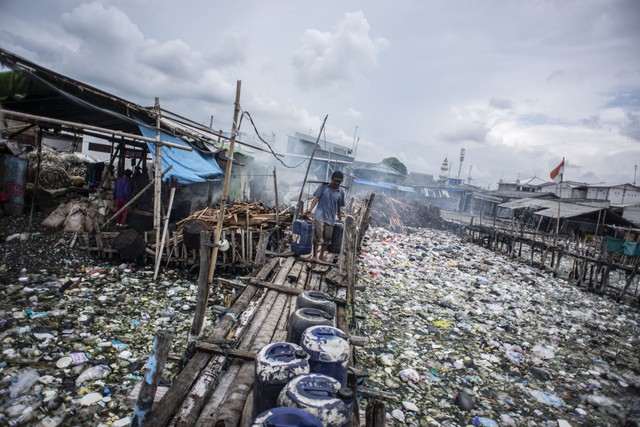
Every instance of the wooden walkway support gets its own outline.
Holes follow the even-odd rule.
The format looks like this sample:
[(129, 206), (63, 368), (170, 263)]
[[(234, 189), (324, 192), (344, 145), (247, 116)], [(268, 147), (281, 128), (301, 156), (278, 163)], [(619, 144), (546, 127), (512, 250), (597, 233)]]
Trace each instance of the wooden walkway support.
[[(637, 279), (640, 265), (639, 257), (630, 257), (606, 252), (602, 246), (602, 238), (598, 236), (588, 239), (580, 239), (567, 237), (558, 239), (555, 245), (553, 236), (545, 232), (525, 230), (515, 230), (509, 227), (474, 225), (463, 226), (461, 232), (467, 234), (469, 240), (497, 252), (501, 252), (513, 258), (527, 259), (528, 264), (544, 270), (552, 271), (554, 277), (559, 277), (564, 274), (578, 286), (583, 286), (594, 293), (603, 294), (610, 292), (617, 301), (621, 301), (633, 282)], [(624, 276), (616, 285), (612, 279), (614, 272)]]

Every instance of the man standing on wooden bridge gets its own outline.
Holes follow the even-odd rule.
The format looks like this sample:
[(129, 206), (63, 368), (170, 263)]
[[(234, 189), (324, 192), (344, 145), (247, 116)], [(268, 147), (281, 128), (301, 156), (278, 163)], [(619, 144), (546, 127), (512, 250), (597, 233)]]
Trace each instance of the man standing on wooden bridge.
[(330, 184), (321, 184), (314, 193), (314, 197), (309, 208), (304, 215), (308, 217), (317, 205), (317, 208), (314, 214), (313, 258), (323, 260), (328, 246), (331, 242), (334, 223), (335, 225), (337, 215), (338, 220), (342, 220), (342, 212), (341, 208), (345, 205), (345, 197), (344, 192), (340, 187), (343, 177), (342, 171), (335, 171), (332, 175)]

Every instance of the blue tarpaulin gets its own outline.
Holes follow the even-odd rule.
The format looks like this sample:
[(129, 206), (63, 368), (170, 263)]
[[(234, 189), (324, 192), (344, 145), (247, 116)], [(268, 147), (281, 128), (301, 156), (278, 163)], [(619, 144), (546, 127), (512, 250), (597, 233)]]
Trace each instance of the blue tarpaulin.
[[(208, 155), (195, 151), (190, 151), (164, 146), (161, 147), (163, 170), (169, 165), (173, 165), (172, 169), (166, 174), (165, 179), (172, 177), (182, 184), (189, 184), (205, 182), (221, 178), (224, 174), (215, 159), (214, 155)], [(160, 140), (178, 145), (189, 147), (187, 143), (163, 131), (160, 131)], [(142, 135), (148, 138), (156, 138), (156, 130), (140, 125), (139, 127)], [(147, 145), (154, 162), (156, 157), (155, 147), (154, 143), (147, 142)]]
[(365, 180), (360, 178), (356, 178), (354, 181), (355, 184), (365, 185), (382, 188), (389, 189), (396, 189), (396, 185), (391, 183), (381, 182), (376, 182)]

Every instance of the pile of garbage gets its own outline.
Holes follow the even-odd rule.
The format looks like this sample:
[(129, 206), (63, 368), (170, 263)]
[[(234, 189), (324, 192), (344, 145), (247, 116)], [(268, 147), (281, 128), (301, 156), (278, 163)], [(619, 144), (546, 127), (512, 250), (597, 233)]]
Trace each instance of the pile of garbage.
[[(160, 330), (174, 332), (170, 358), (165, 367), (160, 385), (166, 387), (177, 373), (180, 359), (184, 352), (195, 309), (197, 287), (195, 277), (187, 277), (179, 271), (166, 270), (159, 281), (153, 281), (153, 267), (139, 268), (123, 263), (119, 266), (99, 265), (78, 268), (64, 276), (56, 275), (49, 271), (22, 271), (18, 280), (4, 286), (0, 314), (0, 339), (3, 348), (0, 358), (0, 425), (64, 425), (119, 426), (128, 425), (137, 394), (131, 392), (135, 386), (143, 381), (155, 334)], [(211, 316), (208, 316), (204, 331), (211, 331)]]
[[(62, 153), (49, 149), (43, 148), (40, 154), (40, 168), (38, 178), (38, 184), (39, 188), (51, 190), (66, 188), (75, 183), (84, 183), (87, 172), (87, 164), (91, 161), (78, 153)], [(28, 182), (35, 182), (35, 178), (38, 166), (38, 154), (35, 150), (27, 153), (28, 167)]]
[(371, 220), (370, 225), (374, 227), (381, 227), (396, 231), (400, 231), (408, 227), (417, 227), (444, 228), (444, 222), (441, 217), (439, 207), (416, 200), (408, 201), (403, 201), (389, 196), (383, 193), (378, 193), (376, 196), (371, 213)]
[(115, 212), (115, 204), (111, 198), (103, 198), (99, 193), (94, 193), (85, 198), (70, 201), (66, 203), (62, 203), (41, 222), (42, 226), (53, 229), (62, 228), (65, 233), (82, 233), (80, 232), (93, 233), (96, 231), (96, 226), (102, 226), (108, 218), (108, 215)]
[[(395, 422), (414, 426), (443, 425), (515, 426), (520, 425), (552, 426), (607, 425), (637, 426), (640, 419), (640, 316), (638, 307), (621, 304), (588, 292), (552, 275), (469, 243), (464, 243), (456, 236), (437, 230), (413, 229), (401, 234), (378, 228), (369, 230), (359, 261), (359, 285), (367, 289), (357, 295), (356, 307), (364, 316), (357, 327), (356, 334), (370, 337), (368, 344), (356, 351), (357, 367), (366, 372), (364, 387), (391, 393), (395, 397), (385, 402), (388, 415)], [(367, 398), (362, 398), (361, 407), (367, 405)]]

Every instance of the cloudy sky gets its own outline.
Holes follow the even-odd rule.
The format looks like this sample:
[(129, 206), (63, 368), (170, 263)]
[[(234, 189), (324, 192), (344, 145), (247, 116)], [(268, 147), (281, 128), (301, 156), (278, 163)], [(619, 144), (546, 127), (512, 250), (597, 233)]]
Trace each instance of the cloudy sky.
[[(158, 96), (163, 107), (201, 123), (225, 130), (230, 130), (237, 79), (242, 81), (241, 108), (251, 114), (262, 135), (274, 135), (281, 148), (289, 135), (299, 131), (316, 136), (327, 114), (326, 139), (352, 147), (357, 140), (357, 160), (376, 162), (395, 155), (412, 171), (437, 175), (444, 157), (453, 162), (450, 177), (472, 178), (474, 184), (495, 189), (497, 181), (536, 176), (547, 179), (550, 170), (566, 157), (565, 179), (587, 182), (632, 183), (640, 160), (640, 1), (634, 0), (413, 0), (326, 1), (290, 0), (272, 1), (146, 0), (56, 1), (44, 0), (0, 0), (0, 46), (39, 64), (142, 105), (151, 105)], [(460, 168), (460, 148), (467, 150), (464, 162)], [(242, 132), (252, 131), (245, 120)]]

